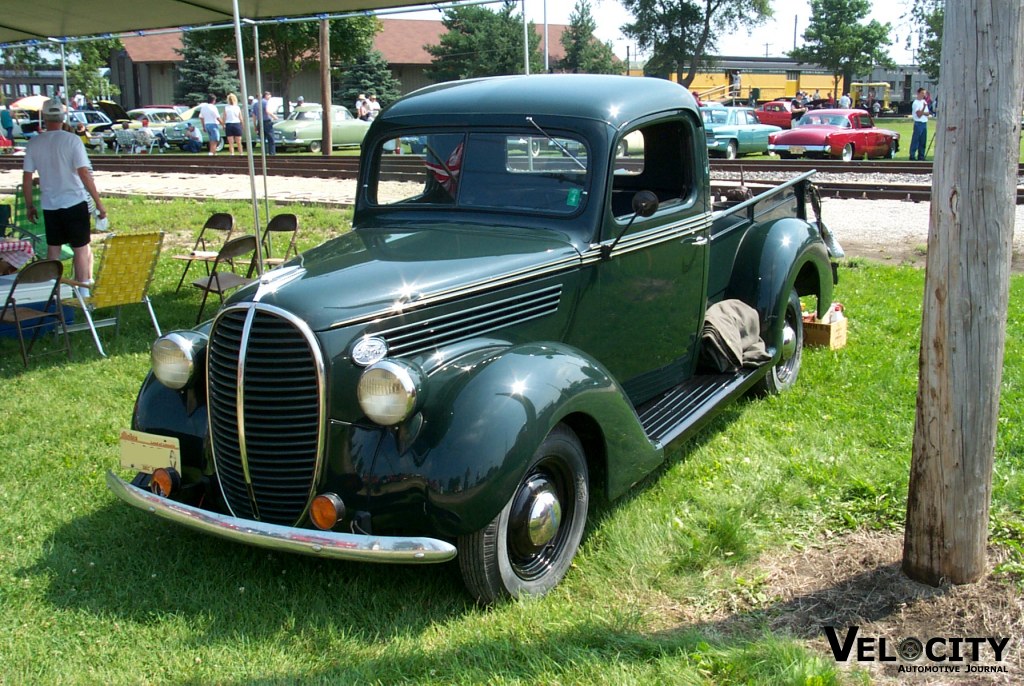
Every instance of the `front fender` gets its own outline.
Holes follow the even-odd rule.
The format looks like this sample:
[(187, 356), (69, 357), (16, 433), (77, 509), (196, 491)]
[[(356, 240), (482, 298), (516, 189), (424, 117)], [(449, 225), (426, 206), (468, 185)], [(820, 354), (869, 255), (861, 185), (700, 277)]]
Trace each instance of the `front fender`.
[(782, 337), (781, 323), (790, 292), (795, 288), (800, 296), (816, 295), (819, 317), (826, 312), (832, 296), (832, 273), (827, 251), (816, 228), (804, 220), (796, 218), (784, 218), (750, 228), (739, 247), (726, 297), (740, 299), (757, 309), (766, 341), (777, 350), (781, 349)]
[(153, 373), (149, 372), (142, 385), (135, 404), (131, 425), (132, 429), (179, 439), (182, 467), (193, 468), (206, 472), (207, 468), (204, 444), (208, 426), (208, 418), (205, 405), (197, 400), (195, 387), (180, 391), (170, 389), (158, 381)]
[(573, 348), (557, 343), (531, 343), (506, 349), (468, 365), (464, 359), (452, 362), (430, 376), (428, 404), (422, 410), (423, 424), (416, 439), (403, 450), (400, 441), (385, 441), (374, 467), (378, 481), (384, 483), (404, 474), (420, 474), (431, 531), (447, 537), (473, 532), (489, 524), (513, 494), (525, 472), (527, 461), (555, 425), (564, 421), (576, 429), (585, 445), (592, 475), (606, 474), (605, 487), (613, 498), (659, 465), (663, 453), (648, 440), (623, 390), (602, 365)]

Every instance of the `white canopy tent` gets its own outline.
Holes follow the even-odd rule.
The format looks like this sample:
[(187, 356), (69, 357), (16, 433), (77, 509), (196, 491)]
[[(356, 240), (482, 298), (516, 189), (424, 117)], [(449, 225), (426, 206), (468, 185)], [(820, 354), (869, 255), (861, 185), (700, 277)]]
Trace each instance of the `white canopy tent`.
[(31, 2), (8, 2), (0, 16), (0, 44), (34, 40), (115, 34), (141, 30), (230, 22), (245, 19), (253, 20), (304, 15), (315, 17), (339, 13), (421, 5), (423, 10), (431, 6), (405, 0), (151, 0), (133, 6), (114, 0), (35, 0)]
[[(106, 37), (164, 29), (177, 30), (184, 26), (209, 28), (211, 24), (233, 23), (238, 63), (240, 72), (241, 102), (246, 104), (248, 95), (244, 75), (245, 58), (242, 47), (241, 28), (243, 22), (253, 24), (255, 42), (258, 46), (258, 30), (255, 25), (261, 20), (279, 20), (285, 16), (294, 20), (317, 20), (394, 8), (413, 7), (441, 9), (443, 5), (397, 0), (226, 0), (148, 0), (141, 8), (128, 8), (116, 0), (36, 0), (30, 3), (10, 3), (0, 15), (0, 49), (14, 44), (59, 43), (63, 61), (65, 43), (75, 39)], [(243, 106), (243, 130), (246, 143), (255, 232), (259, 240), (261, 223), (259, 215), (248, 108)], [(257, 264), (262, 275), (262, 243), (257, 239)], [(483, 4), (492, 0), (446, 3), (443, 7), (465, 4)], [(266, 188), (266, 160), (263, 156), (264, 184)]]

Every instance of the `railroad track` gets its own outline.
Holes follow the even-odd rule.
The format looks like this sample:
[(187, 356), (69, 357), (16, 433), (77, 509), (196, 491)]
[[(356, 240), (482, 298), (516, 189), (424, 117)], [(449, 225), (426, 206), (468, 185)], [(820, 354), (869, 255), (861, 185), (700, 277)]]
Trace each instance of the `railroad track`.
[[(924, 176), (932, 174), (931, 162), (890, 161), (882, 162), (857, 161), (846, 163), (828, 160), (781, 160), (759, 158), (744, 160), (711, 159), (712, 174), (751, 174), (753, 178), (745, 179), (746, 185), (752, 188), (766, 187), (777, 181), (814, 169), (822, 175), (816, 182), (823, 197), (870, 199), (890, 199), (925, 202), (930, 199), (930, 182), (914, 183), (895, 183), (888, 179), (871, 179), (870, 176), (915, 175)], [(147, 156), (96, 155), (91, 158), (95, 169), (99, 171), (138, 174), (248, 174), (248, 163), (244, 156), (219, 155), (215, 157), (167, 153)], [(358, 173), (359, 158), (355, 156), (301, 156), (280, 155), (267, 158), (267, 175), (315, 178), (355, 179)], [(420, 178), (422, 163), (420, 156), (388, 156), (385, 178), (391, 181), (414, 181)], [(0, 169), (20, 169), (22, 159), (15, 157), (0, 157)], [(1024, 204), (1024, 188), (1018, 187), (1017, 204)], [(255, 166), (257, 174), (262, 173), (262, 160), (256, 157)], [(842, 175), (842, 180), (824, 179), (824, 175)], [(729, 185), (713, 179), (713, 186), (722, 187)], [(1024, 176), (1024, 164), (1018, 168), (1018, 176)], [(778, 175), (777, 179), (765, 178), (765, 175)]]

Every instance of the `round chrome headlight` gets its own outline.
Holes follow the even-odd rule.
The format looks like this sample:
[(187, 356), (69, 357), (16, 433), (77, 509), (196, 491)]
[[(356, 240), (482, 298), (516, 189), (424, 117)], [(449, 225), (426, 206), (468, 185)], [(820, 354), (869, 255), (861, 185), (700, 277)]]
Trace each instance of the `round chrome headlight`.
[(157, 339), (151, 349), (151, 363), (154, 374), (161, 383), (170, 388), (177, 390), (185, 387), (194, 379), (197, 354), (205, 340), (201, 335), (177, 332), (168, 334)]
[(385, 426), (392, 426), (402, 421), (412, 414), (415, 409), (422, 387), (422, 374), (418, 369), (405, 363), (393, 360), (383, 360), (367, 368), (360, 378), (357, 389), (358, 402), (365, 415), (376, 423)]

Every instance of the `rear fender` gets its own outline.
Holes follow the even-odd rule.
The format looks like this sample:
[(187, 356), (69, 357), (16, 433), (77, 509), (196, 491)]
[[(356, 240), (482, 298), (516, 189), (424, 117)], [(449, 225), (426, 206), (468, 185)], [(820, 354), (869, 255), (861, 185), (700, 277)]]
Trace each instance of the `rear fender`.
[(738, 248), (737, 256), (727, 293), (727, 298), (737, 298), (756, 308), (760, 316), (762, 337), (777, 350), (781, 349), (783, 330), (781, 324), (790, 292), (795, 288), (800, 296), (814, 295), (817, 299), (818, 316), (824, 315), (831, 301), (833, 285), (831, 267), (826, 249), (816, 227), (802, 219), (784, 218), (751, 227)]
[(428, 516), (432, 519), (432, 530), (444, 536), (471, 533), (489, 524), (516, 490), (527, 462), (552, 428), (563, 421), (582, 434), (592, 478), (605, 474), (604, 486), (611, 497), (616, 497), (657, 466), (664, 456), (647, 438), (623, 390), (602, 365), (573, 348), (557, 343), (531, 343), (503, 350), (473, 364), (459, 359), (433, 373), (428, 383), (429, 397), (422, 411), (423, 423), (417, 437), (402, 450), (397, 441), (385, 441), (374, 467), (377, 477), (422, 474)]

